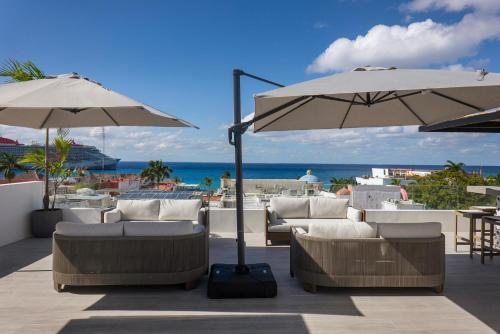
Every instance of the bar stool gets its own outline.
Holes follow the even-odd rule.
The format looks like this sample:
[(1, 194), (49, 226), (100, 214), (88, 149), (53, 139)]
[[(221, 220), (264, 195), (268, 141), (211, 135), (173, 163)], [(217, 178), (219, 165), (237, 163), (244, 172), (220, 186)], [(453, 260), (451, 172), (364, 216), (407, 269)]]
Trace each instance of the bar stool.
[[(500, 216), (486, 216), (482, 218), (481, 229), (481, 263), (484, 264), (484, 258), (487, 250), (491, 260), (494, 256), (500, 256), (500, 249), (495, 247), (494, 240), (494, 234), (495, 227), (500, 227)], [(486, 228), (486, 224), (489, 224), (489, 234), (487, 234)]]
[[(486, 216), (491, 216), (491, 213), (479, 210), (458, 210), (455, 223), (455, 251), (458, 252), (458, 245), (468, 245), (469, 249), (470, 257), (473, 258), (474, 251), (481, 251), (481, 247), (476, 247), (476, 240), (480, 242), (481, 236), (475, 235), (479, 232), (480, 234), (482, 231), (481, 229), (477, 229), (476, 223), (477, 219), (481, 219)], [(469, 237), (467, 238), (458, 235), (458, 216), (460, 215), (469, 219)]]

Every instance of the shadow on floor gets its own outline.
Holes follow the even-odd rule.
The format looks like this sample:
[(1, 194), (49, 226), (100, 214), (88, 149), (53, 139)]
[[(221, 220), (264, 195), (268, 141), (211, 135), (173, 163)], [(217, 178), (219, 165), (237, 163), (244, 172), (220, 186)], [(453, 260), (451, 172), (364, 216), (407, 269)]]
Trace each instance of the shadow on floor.
[(202, 331), (207, 331), (220, 334), (229, 333), (268, 333), (289, 333), (306, 334), (310, 333), (300, 315), (243, 315), (213, 316), (209, 315), (203, 316), (147, 316), (111, 317), (99, 316), (91, 317), (87, 319), (72, 319), (58, 333), (62, 333), (152, 333), (199, 333)]
[[(1, 278), (28, 266), (51, 254), (52, 250), (51, 238), (33, 238), (20, 241), (0, 247), (0, 278)], [(49, 270), (52, 268), (42, 268), (45, 270)]]

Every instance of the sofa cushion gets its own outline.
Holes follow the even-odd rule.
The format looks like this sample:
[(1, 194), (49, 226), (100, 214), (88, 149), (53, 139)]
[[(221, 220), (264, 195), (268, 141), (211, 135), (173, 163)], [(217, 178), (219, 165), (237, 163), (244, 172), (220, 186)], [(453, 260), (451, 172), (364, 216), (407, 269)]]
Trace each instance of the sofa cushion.
[(158, 220), (159, 210), (159, 200), (117, 200), (117, 209), (120, 210), (122, 220)]
[(160, 200), (159, 216), (159, 220), (198, 220), (198, 215), (200, 210), (202, 206), (202, 201), (198, 199), (176, 200), (170, 199)]
[(186, 220), (181, 221), (171, 221), (167, 222), (149, 221), (128, 221), (123, 224), (124, 228), (123, 228), (125, 236), (167, 236), (184, 235), (193, 233), (193, 225), (192, 221)]
[(309, 198), (301, 198), (279, 197), (273, 197), (270, 201), (270, 206), (273, 211), (275, 211), (278, 218), (309, 218)]
[(351, 220), (345, 219), (316, 219), (294, 218), (296, 219), (290, 218), (283, 219), (277, 219), (275, 223), (268, 225), (268, 231), (273, 232), (288, 232), (292, 226), (297, 227), (301, 227), (307, 231), (309, 229), (309, 225), (313, 223), (320, 224), (334, 224), (340, 222), (346, 222)]
[(429, 222), (427, 223), (378, 223), (378, 235), (383, 238), (428, 238), (439, 237), (441, 234), (441, 223), (437, 222)]
[(339, 199), (327, 197), (310, 197), (310, 218), (333, 218), (342, 219), (347, 218), (348, 199)]
[(375, 223), (371, 223), (347, 221), (344, 221), (333, 224), (324, 224), (310, 223), (308, 235), (314, 237), (324, 238), (329, 239), (346, 239), (369, 238), (375, 238), (377, 235), (377, 227)]
[[(155, 223), (169, 223), (173, 222), (174, 223), (180, 221), (184, 221), (182, 220), (131, 220), (129, 221), (120, 221), (123, 223), (131, 222), (138, 223), (144, 222)], [(199, 224), (197, 220), (195, 221), (188, 221), (190, 222), (194, 225), (198, 225)]]
[(115, 209), (108, 211), (104, 212), (104, 223), (115, 223), (120, 221), (121, 219), (121, 213), (119, 209), (115, 208)]
[(56, 224), (56, 233), (60, 235), (71, 236), (104, 236), (108, 237), (113, 236), (119, 237), (123, 236), (123, 223), (119, 222), (118, 223), (100, 224), (86, 224), (71, 222), (60, 222)]

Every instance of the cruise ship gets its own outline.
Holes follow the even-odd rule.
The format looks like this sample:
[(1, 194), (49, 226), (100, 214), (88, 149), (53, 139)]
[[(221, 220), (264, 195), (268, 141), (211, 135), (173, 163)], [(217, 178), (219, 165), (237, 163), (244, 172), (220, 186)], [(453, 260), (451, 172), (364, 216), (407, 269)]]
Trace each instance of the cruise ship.
[[(99, 151), (95, 146), (81, 145), (82, 144), (73, 143), (65, 167), (68, 168), (83, 168), (91, 170), (103, 170), (101, 169), (109, 170), (116, 169), (117, 164), (120, 160), (108, 156)], [(38, 144), (26, 145), (20, 143), (16, 140), (0, 137), (0, 152), (5, 152), (16, 156), (21, 157), (31, 150), (37, 148), (44, 148), (44, 146)], [(49, 147), (49, 152), (53, 151), (53, 147)]]

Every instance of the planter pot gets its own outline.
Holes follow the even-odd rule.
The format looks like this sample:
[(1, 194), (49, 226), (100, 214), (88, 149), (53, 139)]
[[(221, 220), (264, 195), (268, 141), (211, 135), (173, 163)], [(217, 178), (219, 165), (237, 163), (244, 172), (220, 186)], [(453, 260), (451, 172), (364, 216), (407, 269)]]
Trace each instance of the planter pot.
[(32, 233), (34, 237), (45, 238), (52, 237), (52, 235), (55, 230), (55, 225), (59, 222), (63, 220), (62, 209), (45, 210), (41, 209), (39, 210), (35, 210), (31, 212), (31, 227)]

